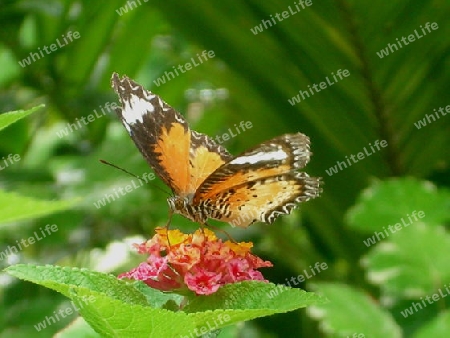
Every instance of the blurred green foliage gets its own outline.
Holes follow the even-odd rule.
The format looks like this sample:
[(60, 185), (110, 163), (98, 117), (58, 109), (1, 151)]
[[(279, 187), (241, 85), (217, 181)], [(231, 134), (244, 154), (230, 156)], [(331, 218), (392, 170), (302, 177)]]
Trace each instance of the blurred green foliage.
[[(439, 337), (448, 329), (448, 298), (443, 298), (405, 318), (400, 311), (445, 288), (450, 282), (445, 263), (448, 239), (449, 204), (448, 200), (450, 123), (448, 111), (450, 28), (447, 24), (450, 6), (447, 0), (375, 2), (338, 0), (315, 2), (279, 22), (275, 15), (301, 5), (293, 0), (224, 2), (137, 1), (10, 0), (0, 3), (0, 112), (26, 110), (43, 103), (47, 106), (0, 131), (0, 164), (11, 155), (19, 154), (21, 159), (0, 171), (1, 193), (47, 201), (80, 200), (76, 207), (49, 215), (3, 224), (0, 228), (0, 252), (48, 224), (58, 224), (58, 232), (0, 261), (2, 267), (17, 263), (55, 264), (118, 273), (136, 264), (136, 257), (128, 255), (130, 236), (150, 237), (153, 227), (164, 225), (167, 219), (166, 195), (153, 185), (137, 190), (98, 209), (94, 203), (119, 187), (130, 183), (131, 178), (98, 162), (105, 159), (139, 175), (151, 172), (109, 106), (118, 100), (108, 84), (112, 73), (126, 74), (161, 96), (185, 115), (193, 129), (215, 137), (242, 121), (251, 121), (254, 127), (223, 144), (234, 154), (280, 134), (300, 131), (311, 137), (313, 157), (305, 170), (312, 176), (324, 176), (324, 196), (302, 205), (301, 211), (284, 217), (272, 225), (257, 224), (244, 231), (219, 224), (238, 240), (254, 241), (258, 253), (276, 264), (264, 274), (273, 283), (283, 283), (319, 262), (326, 262), (329, 268), (297, 286), (308, 289), (314, 286), (332, 301), (329, 308), (302, 310), (239, 325), (221, 335), (253, 337), (343, 337), (361, 334), (371, 338), (384, 336)], [(2, 274), (0, 336), (39, 336), (33, 325), (67, 304), (67, 300), (59, 294)], [(364, 243), (367, 239), (415, 211), (423, 210), (426, 217), (368, 247)], [(154, 81), (203, 51), (214, 51), (215, 57), (157, 87)], [(351, 75), (292, 106), (288, 100), (340, 70), (348, 70)], [(422, 37), (381, 58), (378, 53), (418, 30)], [(350, 159), (377, 142), (383, 140), (389, 145), (350, 165)], [(51, 326), (39, 335), (50, 336), (73, 321), (74, 315)], [(176, 216), (171, 225), (188, 231), (198, 226)], [(439, 28), (423, 35), (422, 27), (435, 22)], [(86, 126), (81, 119), (93, 114), (100, 116)], [(264, 25), (263, 20), (273, 22), (256, 35), (254, 26)], [(24, 61), (34, 53), (42, 56), (23, 67)], [(340, 162), (347, 163), (347, 168), (328, 174)], [(49, 53), (43, 49), (57, 43), (64, 45)], [(79, 34), (79, 38), (68, 41), (69, 32)], [(153, 181), (158, 187), (168, 190), (160, 181)]]

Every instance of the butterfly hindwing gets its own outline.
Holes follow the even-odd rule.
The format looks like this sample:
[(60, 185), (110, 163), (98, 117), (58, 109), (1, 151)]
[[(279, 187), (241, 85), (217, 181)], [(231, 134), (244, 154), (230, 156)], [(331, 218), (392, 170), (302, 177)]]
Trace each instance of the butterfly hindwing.
[(297, 204), (318, 196), (319, 191), (320, 180), (316, 178), (310, 177), (305, 173), (290, 172), (290, 173), (260, 179), (237, 186), (216, 195), (211, 201), (215, 203), (219, 202), (219, 209), (216, 205), (212, 210), (219, 210), (212, 214), (212, 218), (229, 223), (234, 226), (247, 227), (255, 222), (264, 222), (270, 224), (274, 222), (278, 216), (285, 214), (290, 214)]
[(207, 136), (191, 130), (182, 115), (170, 106), (159, 97), (125, 76), (121, 80), (117, 74), (113, 74), (112, 85), (121, 100), (122, 108), (117, 108), (117, 113), (139, 150), (156, 173), (177, 195), (184, 196), (194, 193), (200, 184), (213, 172), (220, 166), (232, 158), (226, 150)]
[(271, 223), (281, 214), (289, 214), (298, 202), (304, 201), (316, 197), (319, 193), (320, 180), (295, 171), (304, 167), (309, 160), (311, 154), (309, 150), (309, 138), (302, 133), (284, 135), (263, 143), (252, 149), (247, 151), (228, 162), (211, 174), (198, 189), (194, 197), (193, 204), (199, 204), (203, 201), (204, 206), (212, 210), (210, 217), (239, 226), (245, 227), (256, 221)]

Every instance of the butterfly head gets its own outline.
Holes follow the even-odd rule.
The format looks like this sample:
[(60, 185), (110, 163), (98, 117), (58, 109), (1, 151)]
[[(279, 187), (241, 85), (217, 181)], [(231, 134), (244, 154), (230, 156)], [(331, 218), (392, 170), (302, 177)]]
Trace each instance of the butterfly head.
[(179, 213), (183, 214), (188, 204), (188, 197), (172, 196), (168, 198), (167, 201), (171, 210), (175, 213)]
[(198, 223), (203, 224), (207, 221), (208, 215), (202, 212), (201, 208), (196, 208), (192, 203), (192, 198), (188, 196), (172, 196), (167, 199), (170, 208), (174, 213), (183, 215), (185, 217), (193, 221)]

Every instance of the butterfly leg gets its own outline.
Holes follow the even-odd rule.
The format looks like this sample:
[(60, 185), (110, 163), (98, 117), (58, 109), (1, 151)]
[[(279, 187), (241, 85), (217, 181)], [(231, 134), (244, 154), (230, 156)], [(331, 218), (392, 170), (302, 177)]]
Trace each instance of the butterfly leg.
[(164, 227), (166, 230), (166, 234), (169, 247), (169, 249), (171, 245), (170, 244), (169, 234), (168, 232), (171, 221), (173, 214), (173, 212), (170, 208), (169, 211), (168, 220), (165, 226)]
[[(216, 231), (218, 231), (226, 235), (231, 242), (236, 243), (238, 242), (234, 240), (231, 235), (229, 235), (226, 231), (211, 225), (205, 222), (203, 225), (208, 227), (215, 230)], [(202, 225), (202, 230), (203, 228), (203, 226)]]

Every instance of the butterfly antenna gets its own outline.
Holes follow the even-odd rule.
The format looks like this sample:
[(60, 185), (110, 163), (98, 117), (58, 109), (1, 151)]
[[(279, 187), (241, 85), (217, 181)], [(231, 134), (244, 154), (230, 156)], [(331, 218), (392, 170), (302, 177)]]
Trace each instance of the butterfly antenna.
[(99, 161), (104, 164), (108, 165), (125, 173), (131, 176), (139, 179), (140, 178), (136, 175), (130, 172), (125, 169), (120, 167), (105, 160), (100, 159)]
[[(130, 172), (125, 169), (118, 166), (105, 160), (100, 159), (99, 161), (104, 164), (108, 165), (125, 173), (129, 175), (138, 179), (140, 179), (140, 177)], [(171, 194), (165, 190), (158, 186), (154, 184), (150, 184), (164, 193), (170, 196)]]

